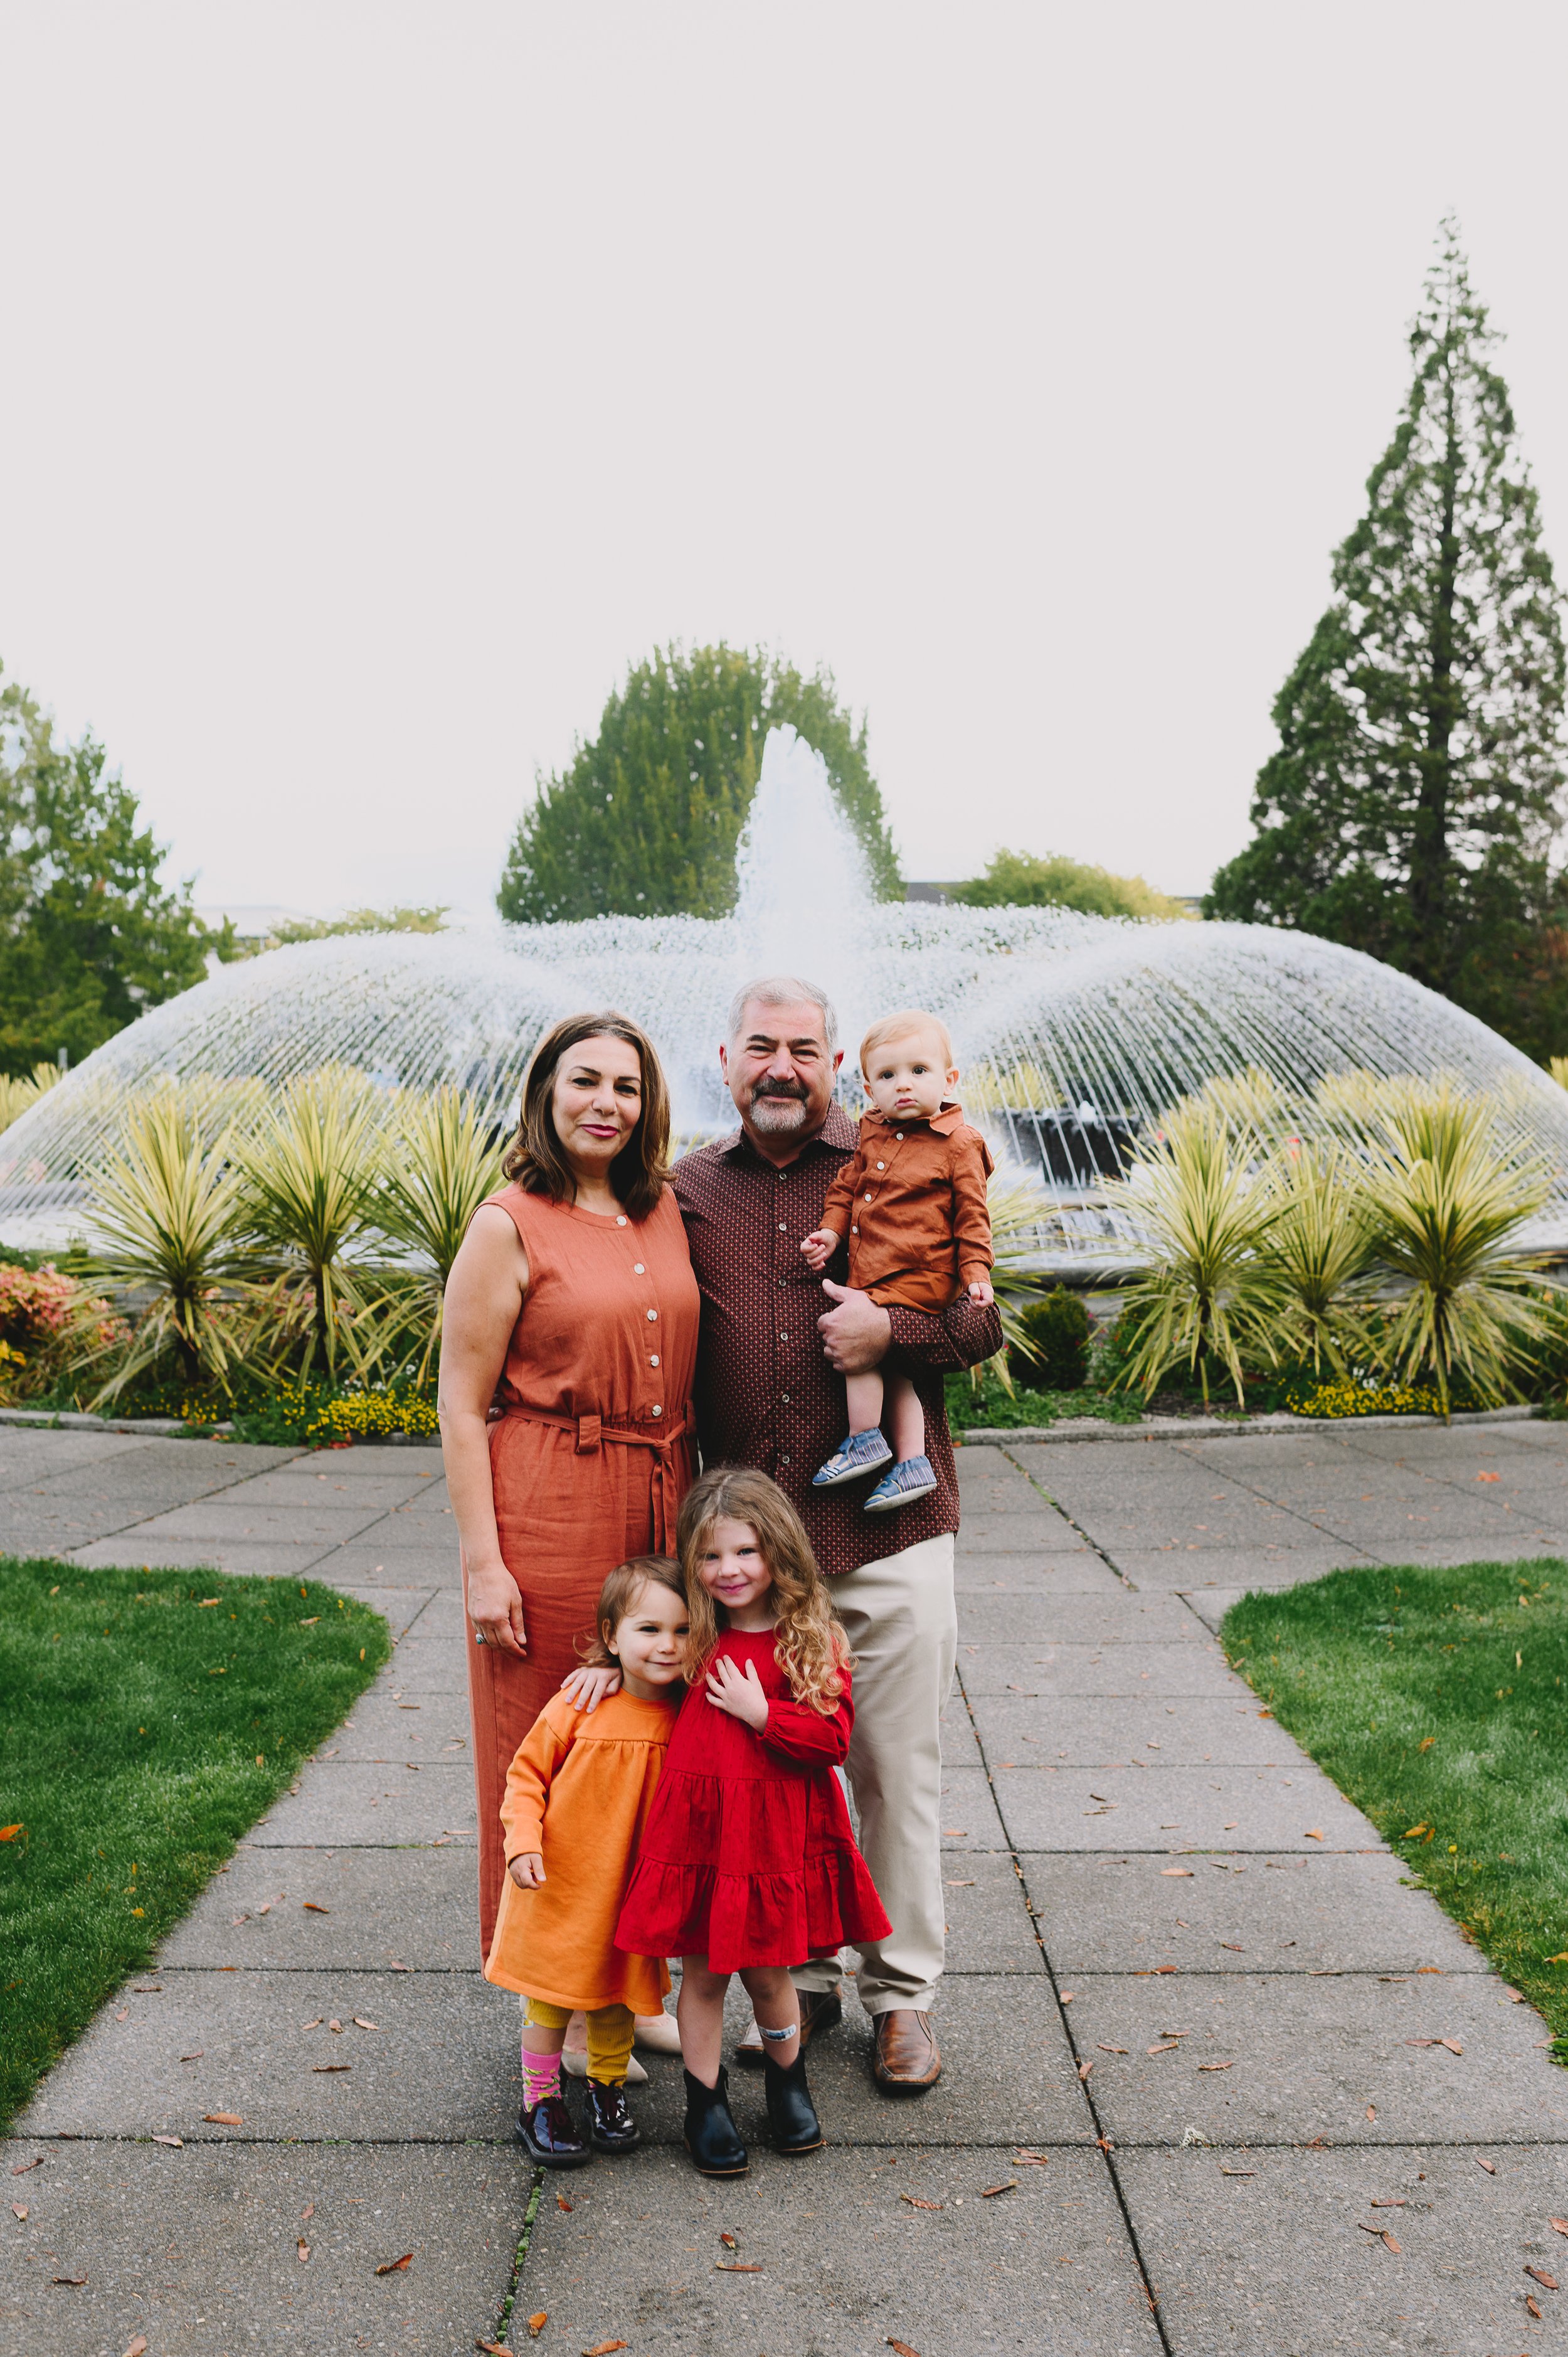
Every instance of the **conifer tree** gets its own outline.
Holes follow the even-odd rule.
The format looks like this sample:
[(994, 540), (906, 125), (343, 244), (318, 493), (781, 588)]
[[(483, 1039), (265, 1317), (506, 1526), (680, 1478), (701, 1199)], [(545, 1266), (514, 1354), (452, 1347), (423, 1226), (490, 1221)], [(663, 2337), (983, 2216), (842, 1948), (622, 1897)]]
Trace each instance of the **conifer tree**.
[(1471, 288), (1455, 222), (1446, 220), (1410, 339), (1413, 379), (1395, 436), (1369, 479), (1367, 512), (1333, 558), (1334, 597), (1273, 705), (1280, 743), (1256, 780), (1252, 843), (1214, 877), (1205, 914), (1289, 926), (1367, 950), (1458, 1001), (1539, 1055), (1562, 1045), (1568, 1007), (1568, 902), (1552, 866), (1552, 840), (1563, 820), (1564, 662), (1560, 604), (1506, 385), (1489, 361), (1498, 339)]
[(693, 650), (665, 649), (632, 670), (607, 703), (595, 738), (580, 746), (563, 774), (540, 780), (537, 797), (518, 825), (497, 899), (501, 914), (513, 921), (555, 921), (610, 913), (725, 915), (735, 904), (736, 842), (755, 791), (767, 729), (789, 722), (826, 760), (831, 782), (863, 848), (874, 891), (885, 898), (901, 897), (903, 888), (877, 787), (866, 761), (866, 728), (841, 706), (829, 673), (808, 678), (779, 657), (720, 645)]

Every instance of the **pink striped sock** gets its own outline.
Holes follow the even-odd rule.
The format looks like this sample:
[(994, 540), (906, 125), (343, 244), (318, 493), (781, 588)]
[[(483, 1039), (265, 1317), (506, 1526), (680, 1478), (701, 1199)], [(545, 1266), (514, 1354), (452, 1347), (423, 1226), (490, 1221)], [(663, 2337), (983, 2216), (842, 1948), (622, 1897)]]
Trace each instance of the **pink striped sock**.
[(531, 2110), (542, 2100), (561, 2095), (561, 2065), (559, 2054), (535, 2054), (523, 2044), (521, 2050), (524, 2106)]

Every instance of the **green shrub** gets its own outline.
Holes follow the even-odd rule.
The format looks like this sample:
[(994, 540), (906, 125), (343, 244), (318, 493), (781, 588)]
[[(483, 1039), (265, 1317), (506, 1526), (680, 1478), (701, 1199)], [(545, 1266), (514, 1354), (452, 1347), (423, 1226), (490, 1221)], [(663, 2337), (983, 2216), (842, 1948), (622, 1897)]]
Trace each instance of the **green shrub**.
[(1050, 1391), (1075, 1391), (1087, 1382), (1092, 1322), (1081, 1297), (1058, 1285), (1018, 1316), (1019, 1335), (1008, 1352), (1013, 1375), (1036, 1389)]

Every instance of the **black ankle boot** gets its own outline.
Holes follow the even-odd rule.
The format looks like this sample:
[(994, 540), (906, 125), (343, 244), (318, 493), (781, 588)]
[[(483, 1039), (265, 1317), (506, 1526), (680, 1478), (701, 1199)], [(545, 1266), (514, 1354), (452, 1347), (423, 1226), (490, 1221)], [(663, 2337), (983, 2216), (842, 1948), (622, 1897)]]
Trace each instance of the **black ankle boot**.
[(786, 2068), (775, 2061), (771, 2054), (765, 2054), (765, 2095), (770, 2138), (775, 2150), (785, 2156), (797, 2156), (821, 2149), (826, 2142), (806, 2082), (804, 2058), (799, 2051), (793, 2063)]
[(714, 2087), (710, 2089), (687, 2071), (683, 2072), (687, 2100), (684, 2127), (684, 2143), (698, 2172), (709, 2177), (731, 2177), (746, 2173), (750, 2162), (727, 2103), (727, 2072), (721, 2066)]
[(585, 2165), (592, 2159), (591, 2150), (577, 2131), (564, 2098), (558, 2094), (545, 2097), (531, 2107), (525, 2104), (519, 2116), (516, 2133), (534, 2161), (547, 2168), (568, 2169)]
[(600, 2083), (590, 2079), (587, 2083), (588, 2123), (592, 2145), (599, 2151), (613, 2154), (629, 2152), (640, 2143), (640, 2133), (628, 2107), (624, 2083)]

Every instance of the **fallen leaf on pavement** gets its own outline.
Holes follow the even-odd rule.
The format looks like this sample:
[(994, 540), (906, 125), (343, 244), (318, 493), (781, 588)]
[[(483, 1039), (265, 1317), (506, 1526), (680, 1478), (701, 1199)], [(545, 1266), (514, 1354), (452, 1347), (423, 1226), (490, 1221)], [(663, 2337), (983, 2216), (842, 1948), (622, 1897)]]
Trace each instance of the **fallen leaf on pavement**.
[(1391, 2231), (1383, 2230), (1380, 2238), (1390, 2251), (1395, 2255), (1402, 2255), (1402, 2247)]
[(334, 2034), (341, 2034), (342, 2029), (342, 2022), (335, 2017), (328, 2020), (328, 2030)]
[(743, 2263), (736, 2261), (715, 2262), (715, 2271), (725, 2272), (740, 2272), (748, 2273), (765, 2271), (759, 2263)]
[(411, 2252), (392, 2262), (384, 2263), (376, 2267), (375, 2272), (378, 2276), (383, 2276), (394, 2272), (406, 2271), (411, 2264), (413, 2254)]
[(1177, 2041), (1173, 2040), (1161, 2044), (1153, 2045), (1146, 2049), (1146, 2053), (1152, 2057), (1169, 2051), (1177, 2050)]
[(183, 2139), (177, 2136), (154, 2133), (151, 2140), (164, 2146), (183, 2149)]
[(1304, 1838), (1309, 1838), (1321, 1842), (1324, 1836), (1320, 1829), (1307, 1829), (1304, 1834)]
[(1173, 1867), (1160, 1870), (1162, 1877), (1178, 1878), (1193, 1878), (1192, 1869)]
[(9, 2173), (15, 2175), (25, 2174), (43, 2165), (45, 2156), (39, 2155), (29, 2161), (14, 2165)]
[(363, 2017), (351, 2017), (356, 2026), (367, 2030), (379, 2032), (380, 2026)]
[(1526, 2265), (1524, 2272), (1544, 2287), (1555, 2291), (1560, 2288), (1558, 2281), (1543, 2269), (1532, 2265)]
[(311, 2201), (300, 2214), (302, 2223), (307, 2222), (315, 2213), (316, 2205)]
[(1234, 2058), (1225, 2061), (1207, 2063), (1197, 2066), (1199, 2072), (1213, 2072), (1227, 2070), (1234, 2066)]
[[(1476, 2165), (1490, 2175), (1496, 2175), (1496, 2164), (1488, 2159), (1476, 2156)], [(1568, 2225), (1559, 2230), (1568, 2232)]]
[(1224, 2164), (1220, 2164), (1220, 2174), (1230, 2177), (1252, 2177), (1255, 2172), (1251, 2169), (1241, 2169), (1233, 2168)]
[(919, 2357), (919, 2352), (916, 2352), (908, 2344), (890, 2336), (886, 2340), (886, 2345), (895, 2352), (895, 2357)]
[(571, 2214), (574, 2205), (562, 2194), (558, 2192), (556, 2196), (557, 2208), (565, 2214)]
[(317, 1902), (306, 1901), (302, 1903), (303, 1911), (314, 1911), (328, 1914), (332, 1910), (328, 1908)]
[(1019, 2149), (1015, 2151), (1013, 2158), (1015, 2165), (1045, 2167), (1048, 2165), (1048, 2156), (1036, 2151), (1026, 2149)]
[(398, 1972), (411, 1972), (413, 1968), (396, 1959), (389, 1959), (388, 1969)]
[(138, 2334), (133, 2340), (124, 2353), (124, 2357), (144, 2357), (148, 2345), (145, 2336)]
[(296, 2241), (296, 2257), (300, 2264), (307, 2263), (311, 2254), (311, 2245), (302, 2238)]
[(1550, 2225), (1561, 2234), (1568, 2236), (1568, 2220), (1552, 2217), (1549, 2221)]
[(20, 2221), (26, 2221), (29, 2213), (28, 2205), (14, 2202), (11, 2206), (15, 2216)]
[(512, 2352), (504, 2344), (477, 2340), (474, 2344), (477, 2351), (486, 2352), (486, 2357), (512, 2357)]
[(1456, 2040), (1450, 2038), (1444, 2038), (1434, 2041), (1457, 2056), (1462, 2056), (1464, 2050), (1462, 2045)]
[(1386, 2197), (1382, 2198), (1373, 2197), (1369, 2206), (1374, 2207), (1399, 2207), (1407, 2206), (1406, 2199), (1402, 2197)]
[(1543, 2319), (1544, 2312), (1532, 2296), (1526, 2294), (1525, 2298), (1526, 2311), (1536, 2320)]
[(728, 2231), (721, 2232), (720, 2240), (724, 2247), (732, 2251), (738, 2248), (737, 2237)]
[(528, 2318), (528, 2327), (531, 2336), (536, 2339), (548, 2320), (547, 2311), (539, 2311)]
[(51, 2279), (54, 2285), (79, 2287), (85, 2285), (87, 2278), (64, 2276), (58, 2276)]
[(222, 2112), (203, 2115), (204, 2123), (234, 2126), (243, 2125), (243, 2116)]
[(990, 2199), (1016, 2189), (1019, 2180), (1015, 2179), (996, 2184), (983, 2190), (979, 2198)]
[(1090, 2074), (1094, 2066), (1091, 2060), (1086, 2060), (1078, 2066), (1078, 2075), (1081, 2081), (1086, 2081)]
[(624, 2340), (609, 2340), (597, 2344), (593, 2349), (582, 2352), (582, 2357), (613, 2357), (613, 2353), (626, 2349), (628, 2345)]
[(1376, 2110), (1374, 2104), (1369, 2104), (1366, 2108), (1366, 2117), (1369, 2122), (1375, 2124), (1377, 2117)]
[(301, 2034), (323, 2025), (324, 2017), (317, 2017), (300, 2026)]
[(1402, 2255), (1402, 2248), (1390, 2230), (1357, 2221), (1360, 2230), (1380, 2240), (1395, 2255)]
[(1224, 1948), (1234, 1953), (1244, 1953), (1244, 1949), (1238, 1943), (1221, 1941), (1218, 1943)]
[(204, 2050), (195, 2050), (181, 2055), (178, 2059), (182, 2062), (203, 2058)]
[(336, 2074), (349, 2072), (353, 2066), (345, 2063), (339, 2064), (313, 2066), (313, 2074)]
[(1101, 2041), (1097, 2041), (1101, 2050), (1110, 2053), (1121, 2055), (1125, 2055), (1129, 2050)]
[(943, 2203), (929, 2201), (906, 2192), (900, 2194), (900, 2199), (909, 2206), (925, 2211), (938, 2211), (943, 2207)]

